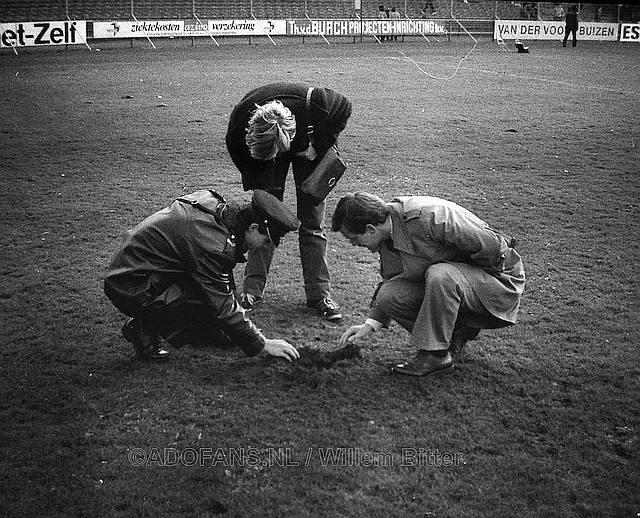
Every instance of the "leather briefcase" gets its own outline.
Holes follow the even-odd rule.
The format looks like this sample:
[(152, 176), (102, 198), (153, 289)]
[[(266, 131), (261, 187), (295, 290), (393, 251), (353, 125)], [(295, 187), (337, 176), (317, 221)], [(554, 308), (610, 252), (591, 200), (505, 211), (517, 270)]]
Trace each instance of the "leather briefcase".
[(310, 196), (318, 203), (322, 202), (333, 189), (346, 170), (346, 164), (340, 156), (336, 147), (332, 146), (320, 161), (312, 173), (300, 186), (301, 191)]
[[(335, 186), (344, 173), (347, 166), (344, 160), (340, 156), (337, 147), (334, 145), (329, 149), (318, 163), (308, 178), (304, 180), (300, 187), (301, 191), (313, 198), (316, 203), (322, 202)], [(314, 129), (311, 123), (311, 96), (314, 88), (310, 87), (307, 92), (306, 100), (307, 130), (310, 143), (313, 144), (313, 139)]]

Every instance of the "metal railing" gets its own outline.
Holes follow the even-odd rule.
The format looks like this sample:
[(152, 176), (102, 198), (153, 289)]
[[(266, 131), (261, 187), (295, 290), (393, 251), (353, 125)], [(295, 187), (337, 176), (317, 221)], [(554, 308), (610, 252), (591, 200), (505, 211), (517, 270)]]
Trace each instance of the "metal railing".
[[(247, 19), (256, 18), (267, 19), (304, 18), (324, 19), (329, 18), (377, 18), (380, 4), (389, 9), (396, 7), (402, 18), (456, 19), (482, 21), (501, 19), (529, 19), (552, 20), (558, 17), (557, 6), (562, 6), (565, 12), (572, 3), (536, 2), (481, 0), (399, 0), (395, 2), (371, 0), (136, 0), (1, 0), (0, 5), (0, 22), (74, 19), (83, 20), (157, 19)], [(626, 21), (636, 22), (640, 17), (640, 6), (633, 4), (601, 4), (579, 3), (581, 21), (621, 22)]]

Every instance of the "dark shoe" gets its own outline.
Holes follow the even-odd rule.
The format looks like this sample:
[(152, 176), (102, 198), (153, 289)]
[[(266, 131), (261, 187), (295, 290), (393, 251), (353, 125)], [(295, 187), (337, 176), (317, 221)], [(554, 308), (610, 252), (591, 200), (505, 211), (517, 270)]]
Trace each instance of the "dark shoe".
[(330, 298), (326, 296), (325, 298), (318, 300), (307, 301), (307, 306), (317, 309), (326, 320), (331, 321), (336, 321), (342, 319), (342, 317), (339, 305)]
[(144, 331), (142, 324), (131, 317), (122, 327), (122, 333), (125, 339), (133, 345), (136, 351), (137, 358), (144, 361), (163, 361), (169, 358), (169, 352), (160, 348), (160, 337), (156, 334), (150, 334)]
[(248, 293), (243, 293), (240, 298), (240, 305), (247, 311), (251, 311), (258, 303), (262, 301), (262, 298)]
[(464, 325), (455, 326), (452, 336), (449, 348), (449, 352), (454, 355), (460, 354), (468, 341), (476, 339), (480, 331), (480, 328), (474, 328)]
[(435, 373), (447, 371), (453, 368), (453, 361), (451, 355), (447, 352), (446, 356), (440, 357), (436, 356), (425, 350), (419, 350), (416, 356), (413, 360), (394, 365), (390, 368), (392, 372), (405, 375), (420, 377)]

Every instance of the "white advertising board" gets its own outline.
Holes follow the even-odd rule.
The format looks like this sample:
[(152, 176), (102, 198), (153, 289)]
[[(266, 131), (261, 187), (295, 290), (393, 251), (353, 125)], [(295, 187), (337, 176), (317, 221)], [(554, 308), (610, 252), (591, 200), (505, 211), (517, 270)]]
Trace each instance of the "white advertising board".
[(93, 22), (93, 37), (99, 39), (116, 38), (159, 37), (180, 36), (184, 31), (184, 20), (155, 20), (153, 21), (142, 20), (138, 21)]
[(620, 32), (620, 42), (640, 42), (640, 24), (622, 24)]
[[(264, 20), (244, 19), (240, 20), (133, 20), (102, 22), (68, 21), (17, 22), (0, 24), (0, 48), (15, 47), (82, 44), (86, 42), (87, 34), (96, 39), (162, 37), (207, 36), (275, 36), (288, 35), (293, 36), (316, 35), (355, 36), (361, 34), (424, 34), (431, 35), (448, 33), (443, 25), (433, 20), (347, 20), (343, 19), (319, 20), (300, 19), (278, 20)], [(494, 39), (559, 40), (564, 38), (565, 23), (560, 21), (497, 20), (494, 25)], [(623, 24), (592, 22), (580, 22), (578, 32), (578, 40), (640, 42), (640, 24)]]
[(24, 47), (39, 46), (83, 44), (86, 40), (86, 21), (42, 21), (40, 22), (17, 22), (0, 24), (0, 47)]
[(404, 20), (352, 20), (340, 19), (322, 20), (296, 19), (287, 21), (287, 35), (299, 36), (310, 35), (345, 36), (370, 35), (374, 34), (379, 35), (407, 34), (442, 35), (448, 33), (443, 25), (433, 20), (412, 19)]
[(203, 20), (201, 24), (195, 20), (153, 20), (98, 22), (93, 22), (93, 37), (98, 39), (119, 38), (164, 37), (203, 36), (245, 36), (282, 35), (286, 34), (286, 22), (282, 20), (255, 20)]
[[(500, 37), (504, 40), (514, 39), (533, 40), (559, 40), (564, 39), (565, 23), (558, 21), (538, 21), (506, 20), (497, 20), (494, 25), (494, 39)], [(577, 40), (618, 41), (619, 27), (617, 23), (584, 22), (580, 22), (577, 35)]]
[(264, 35), (277, 36), (286, 34), (286, 20), (252, 20), (208, 20), (210, 34), (214, 36), (257, 36)]
[(429, 35), (447, 33), (443, 25), (432, 20), (400, 20), (396, 21), (368, 20), (350, 20), (342, 19), (320, 20), (299, 19), (289, 20), (266, 20), (240, 19), (238, 20), (208, 20), (198, 23), (193, 20), (131, 21), (93, 22), (93, 37), (101, 39), (114, 38), (201, 36), (280, 36), (287, 35), (298, 36), (311, 35), (344, 36), (355, 36), (361, 33), (366, 35), (377, 34), (422, 34)]

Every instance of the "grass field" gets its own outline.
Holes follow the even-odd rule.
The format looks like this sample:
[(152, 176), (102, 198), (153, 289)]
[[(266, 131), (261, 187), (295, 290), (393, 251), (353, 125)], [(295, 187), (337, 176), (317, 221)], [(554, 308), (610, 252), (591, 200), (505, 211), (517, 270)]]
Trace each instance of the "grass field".
[[(635, 45), (584, 43), (573, 49), (554, 43), (530, 42), (531, 54), (503, 53), (491, 42), (481, 42), (452, 80), (431, 79), (403, 57), (399, 49), (432, 76), (449, 76), (472, 44), (464, 39), (454, 43), (258, 45), (225, 45), (164, 41), (155, 52), (139, 42), (135, 46), (0, 54), (0, 186), (0, 297), (2, 340), (0, 368), (0, 515), (32, 516), (435, 517), (635, 517), (640, 511), (640, 379), (638, 299), (640, 180), (638, 173), (640, 55)], [(204, 187), (218, 189), (230, 198), (246, 198), (224, 146), (227, 118), (233, 105), (248, 89), (274, 80), (301, 81), (327, 86), (349, 95), (355, 109), (340, 144), (350, 168), (328, 201), (328, 217), (342, 193), (366, 189), (388, 199), (397, 194), (430, 194), (454, 200), (519, 239), (528, 279), (519, 325), (508, 329), (484, 332), (467, 348), (450, 376), (408, 380), (388, 373), (389, 362), (414, 356), (405, 332), (396, 325), (362, 345), (362, 357), (322, 369), (218, 349), (183, 348), (162, 365), (139, 363), (119, 333), (123, 318), (101, 293), (101, 276), (125, 230), (181, 194)], [(264, 303), (252, 317), (268, 336), (285, 338), (297, 346), (331, 351), (346, 327), (363, 321), (377, 278), (377, 258), (330, 232), (330, 253), (335, 296), (346, 314), (342, 325), (326, 324), (305, 308), (296, 236), (286, 237), (275, 259)], [(294, 205), (290, 188), (284, 201)]]

